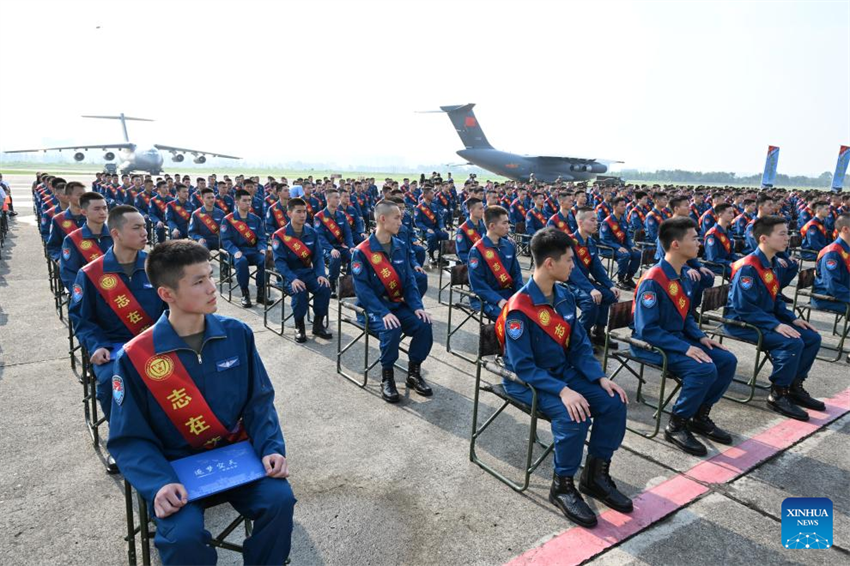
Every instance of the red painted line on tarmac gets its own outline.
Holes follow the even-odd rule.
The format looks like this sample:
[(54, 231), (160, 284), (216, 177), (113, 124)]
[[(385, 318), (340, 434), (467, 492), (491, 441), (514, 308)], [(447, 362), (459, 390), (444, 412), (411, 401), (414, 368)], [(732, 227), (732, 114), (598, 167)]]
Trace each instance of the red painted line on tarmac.
[(809, 411), (811, 418), (806, 422), (788, 419), (743, 442), (716, 455), (640, 494), (633, 501), (635, 509), (630, 515), (610, 510), (600, 514), (598, 525), (592, 529), (573, 527), (510, 561), (506, 566), (563, 566), (579, 564), (634, 535), (691, 502), (708, 491), (706, 484), (719, 484), (731, 481), (777, 453), (788, 448), (844, 414), (850, 411), (850, 387), (824, 402), (827, 406), (824, 412)]

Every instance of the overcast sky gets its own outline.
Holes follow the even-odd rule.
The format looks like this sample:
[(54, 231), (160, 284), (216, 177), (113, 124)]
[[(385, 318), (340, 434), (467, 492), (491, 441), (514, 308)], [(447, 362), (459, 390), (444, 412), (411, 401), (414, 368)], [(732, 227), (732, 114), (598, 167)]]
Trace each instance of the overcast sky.
[(833, 169), (840, 144), (850, 144), (850, 2), (516, 2), (408, 1), (385, 2), (111, 1), (0, 1), (0, 150), (68, 143), (122, 142), (119, 123), (80, 119), (80, 114), (124, 114), (157, 119), (155, 124), (130, 123), (131, 141), (175, 145), (244, 156), (254, 162), (321, 162), (366, 166), (456, 163), (462, 146), (446, 116), (413, 112), (472, 101), (483, 130), (496, 148), (522, 153), (617, 159), (636, 169), (674, 168), (749, 173), (761, 171), (768, 144), (781, 146), (779, 172), (814, 175)]

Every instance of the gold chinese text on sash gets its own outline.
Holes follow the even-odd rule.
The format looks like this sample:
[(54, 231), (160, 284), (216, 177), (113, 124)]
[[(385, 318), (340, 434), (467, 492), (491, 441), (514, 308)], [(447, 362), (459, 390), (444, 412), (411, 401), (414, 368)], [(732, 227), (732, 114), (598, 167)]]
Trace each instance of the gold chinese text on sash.
[(84, 259), (88, 264), (102, 255), (101, 250), (94, 239), (87, 238), (83, 238), (82, 233), (82, 229), (77, 229), (69, 234), (68, 236)]
[(373, 252), (369, 244), (369, 239), (365, 239), (357, 248), (365, 257), (368, 263), (377, 275), (379, 279), (386, 289), (389, 299), (393, 302), (402, 302), (403, 298), (402, 287), (399, 276), (388, 259), (385, 254), (378, 252)]
[[(551, 338), (566, 350), (568, 346), (571, 333), (571, 325), (565, 320), (550, 305), (534, 305), (529, 295), (518, 291), (503, 308), (496, 322), (496, 333), (504, 353), (505, 343), (506, 322), (509, 312), (518, 310), (524, 314), (529, 320), (534, 322)], [(510, 327), (506, 330), (510, 332)]]
[(254, 246), (257, 242), (257, 236), (244, 221), (236, 219), (233, 213), (226, 216), (226, 220), (233, 226), (242, 237), (248, 241), (249, 245)]
[(772, 269), (765, 269), (762, 265), (761, 261), (757, 256), (750, 254), (732, 264), (731, 280), (733, 280), (738, 270), (742, 267), (746, 265), (752, 266), (756, 271), (767, 289), (774, 302), (780, 290), (776, 275)]
[(312, 267), (312, 253), (308, 246), (296, 237), (287, 235), (284, 227), (275, 232), (274, 236), (284, 243), (291, 252), (299, 258), (306, 267)]
[(153, 324), (152, 320), (118, 274), (114, 273), (105, 273), (103, 267), (103, 255), (82, 268), (84, 272), (108, 306), (134, 336), (139, 334)]
[(490, 269), (502, 289), (508, 289), (513, 287), (514, 281), (512, 277), (502, 262), (497, 250), (486, 246), (483, 239), (481, 239), (473, 245), (473, 249), (476, 249)]

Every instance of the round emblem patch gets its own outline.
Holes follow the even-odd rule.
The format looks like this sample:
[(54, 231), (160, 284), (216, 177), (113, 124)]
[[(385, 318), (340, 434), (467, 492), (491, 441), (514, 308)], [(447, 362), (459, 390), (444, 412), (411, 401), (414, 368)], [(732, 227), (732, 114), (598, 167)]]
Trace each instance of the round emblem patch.
[(274, 250), (277, 250), (279, 248), (280, 244), (280, 240), (276, 238), (275, 238), (272, 243), (272, 246)]
[(479, 261), (477, 257), (470, 257), (469, 260), (469, 266), (474, 269), (478, 267), (479, 263)]
[(100, 278), (99, 283), (100, 287), (104, 290), (108, 290), (112, 289), (117, 286), (118, 281), (116, 276), (109, 274), (105, 274)]
[(765, 282), (769, 284), (773, 281), (774, 277), (773, 273), (769, 271), (764, 274), (764, 278)]
[(838, 262), (834, 259), (827, 259), (825, 263), (827, 269), (830, 270), (834, 270), (838, 267)]
[(153, 356), (145, 363), (145, 372), (148, 377), (156, 381), (162, 381), (168, 378), (173, 373), (174, 367), (172, 360), (166, 356)]
[(485, 252), (485, 258), (487, 259), (491, 259), (494, 257), (494, 253), (492, 250), (488, 249)]
[(668, 288), (668, 290), (669, 294), (674, 296), (678, 294), (679, 290), (679, 285), (675, 282), (671, 282)]
[(468, 228), (467, 233), (469, 236), (473, 236), (475, 232), (474, 229), (469, 229)]
[(748, 276), (742, 276), (740, 280), (741, 285), (744, 290), (748, 290), (752, 288), (753, 286), (754, 281), (752, 277)]
[(541, 310), (538, 314), (538, 318), (540, 323), (544, 326), (548, 326), (550, 322), (551, 318), (550, 313), (546, 310)]
[(352, 270), (354, 274), (358, 275), (362, 272), (363, 266), (362, 262), (356, 261), (352, 263)]
[(72, 226), (73, 222), (69, 220), (64, 220), (62, 223), (62, 227), (64, 228), (68, 228)]
[(83, 291), (80, 285), (78, 284), (74, 284), (72, 290), (72, 298), (75, 303), (80, 301), (81, 300), (83, 295)]
[(657, 298), (655, 292), (650, 291), (642, 293), (641, 298), (641, 305), (647, 308), (653, 308), (657, 303)]
[(123, 381), (122, 377), (118, 375), (114, 375), (112, 379), (113, 398), (118, 405), (122, 405), (125, 395), (125, 390)]
[(382, 258), (381, 254), (377, 253), (373, 253), (371, 257), (371, 260), (373, 264), (377, 264), (381, 263), (382, 259)]
[(71, 251), (69, 248), (63, 247), (62, 252), (62, 256), (66, 261), (70, 259), (71, 255)]
[(91, 248), (93, 244), (93, 242), (89, 240), (83, 240), (80, 244), (80, 248), (83, 250), (87, 250)]
[(715, 244), (715, 239), (713, 236), (709, 236), (706, 240), (706, 244), (710, 246), (714, 246)]

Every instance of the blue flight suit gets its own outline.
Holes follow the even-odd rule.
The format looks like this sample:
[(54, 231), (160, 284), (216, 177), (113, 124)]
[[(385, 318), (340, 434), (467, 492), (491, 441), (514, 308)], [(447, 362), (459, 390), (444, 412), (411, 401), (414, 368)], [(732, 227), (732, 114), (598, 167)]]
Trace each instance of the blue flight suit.
[[(408, 226), (403, 221), (399, 228), (399, 231), (396, 237), (402, 240), (408, 248), (408, 254), (411, 265), (414, 269), (414, 274), (421, 297), (425, 297), (428, 287), (428, 278), (427, 274), (416, 270), (417, 267), (421, 268), (425, 258), (425, 248), (417, 244), (413, 244), (415, 240), (412, 223)], [(409, 215), (405, 214), (406, 218)]]
[[(303, 320), (307, 312), (308, 304), (308, 293), (313, 294), (313, 308), (316, 319), (321, 320), (327, 315), (331, 292), (329, 287), (322, 285), (318, 282), (318, 277), (326, 277), (324, 260), (323, 241), (314, 228), (308, 224), (304, 225), (300, 240), (309, 250), (311, 254), (311, 263), (308, 267), (283, 241), (284, 236), (297, 237), (290, 223), (283, 228), (274, 232), (272, 239), (272, 248), (276, 270), (283, 275), (288, 292), (292, 298), (291, 302), (295, 320)], [(306, 285), (306, 290), (295, 292), (290, 285), (297, 279), (301, 280)]]
[(222, 196), (216, 196), (215, 206), (221, 210), (226, 214), (230, 214), (232, 212), (236, 210), (235, 202), (232, 196), (230, 194)]
[[(271, 234), (284, 227), (290, 222), (287, 209), (278, 199), (273, 205), (266, 207), (265, 218), (265, 228), (267, 234)], [(283, 224), (279, 225), (275, 214), (275, 210), (280, 210), (283, 214)]]
[[(173, 231), (178, 230), (180, 234), (179, 238), (189, 238), (189, 224), (191, 220), (191, 215), (194, 210), (193, 204), (187, 200), (183, 205), (177, 200), (173, 200), (168, 205), (166, 211), (166, 221), (168, 228), (170, 237), (173, 237)], [(175, 209), (180, 206), (189, 212), (190, 216), (189, 220), (185, 220)]]
[(453, 212), (455, 207), (455, 203), (451, 193), (446, 193), (441, 191), (435, 193), (434, 201), (441, 208), (443, 220), (445, 226), (451, 225), (453, 218)]
[[(391, 369), (398, 358), (398, 348), (403, 334), (413, 337), (408, 353), (409, 362), (422, 363), (430, 352), (433, 342), (432, 326), (415, 316), (415, 311), (423, 308), (422, 299), (415, 281), (415, 273), (409, 261), (409, 251), (403, 241), (396, 237), (392, 237), (390, 254), (386, 254), (374, 233), (367, 238), (372, 254), (383, 254), (391, 264), (398, 275), (399, 283), (403, 291), (403, 300), (399, 302), (390, 301), (385, 287), (372, 266), (371, 260), (358, 247), (353, 251), (351, 268), (357, 298), (369, 318), (369, 329), (379, 335), (381, 365), (383, 369)], [(389, 329), (384, 326), (383, 317), (391, 313), (400, 321), (401, 327)]]
[(513, 200), (509, 208), (510, 223), (515, 226), (516, 224), (525, 222), (528, 210), (533, 206), (527, 197), (524, 201), (518, 198)]
[[(790, 311), (783, 300), (774, 300), (754, 267), (745, 264), (735, 274), (732, 280), (725, 312), (727, 318), (748, 323), (759, 328), (763, 336), (763, 347), (769, 354), (774, 368), (769, 378), (773, 384), (780, 387), (788, 387), (797, 379), (804, 380), (808, 375), (820, 347), (821, 338), (818, 333), (801, 327), (793, 326), (800, 334), (800, 338), (790, 339), (774, 331), (779, 324), (792, 324), (797, 317)], [(723, 328), (728, 334), (753, 342), (757, 342), (757, 334), (755, 330), (728, 325)], [(761, 250), (757, 249), (753, 254), (765, 269), (774, 268), (771, 276), (776, 277), (777, 257), (770, 262)]]
[(59, 208), (59, 203), (54, 206), (46, 207), (40, 217), (39, 228), (43, 243), (46, 244), (49, 239), (52, 227), (52, 220), (55, 215), (64, 211)]
[(601, 225), (607, 217), (613, 214), (613, 211), (609, 202), (602, 201), (595, 208), (596, 213), (598, 221)]
[(733, 220), (730, 229), (736, 238), (742, 239), (745, 238), (746, 232), (747, 227), (752, 220), (752, 218), (746, 213), (741, 213)]
[(569, 219), (570, 214), (568, 213), (566, 216), (559, 210), (549, 218), (546, 224), (547, 227), (553, 227), (559, 230), (571, 233), (573, 232)]
[[(832, 250), (823, 254), (817, 262), (815, 280), (812, 291), (817, 294), (828, 295), (839, 299), (843, 302), (826, 301), (815, 298), (811, 298), (811, 303), (820, 309), (844, 313), (846, 308), (846, 304), (850, 302), (850, 273), (842, 256), (842, 252)], [(833, 242), (840, 246), (844, 254), (850, 254), (850, 245), (840, 237)]]
[(717, 219), (712, 209), (710, 212), (708, 211), (704, 214), (701, 217), (697, 222), (698, 226), (698, 231), (700, 235), (704, 236), (711, 228), (717, 224)]
[[(658, 282), (644, 276), (635, 295), (633, 337), (646, 342), (665, 351), (669, 370), (682, 380), (682, 387), (677, 400), (672, 409), (673, 414), (685, 418), (690, 418), (704, 405), (713, 406), (724, 394), (735, 374), (737, 366), (737, 358), (730, 352), (717, 347), (709, 348), (699, 343), (700, 339), (706, 336), (699, 328), (690, 310), (684, 319), (668, 293)], [(678, 285), (678, 297), (683, 293), (692, 301), (694, 293), (694, 285), (683, 271), (680, 277), (668, 262), (662, 259), (656, 267), (660, 267), (672, 285)], [(632, 354), (645, 361), (659, 365), (663, 362), (660, 354), (631, 346)], [(701, 349), (711, 358), (713, 363), (701, 363), (685, 355), (690, 346)]]
[(817, 259), (818, 252), (830, 243), (830, 238), (823, 232), (832, 233), (827, 231), (824, 221), (816, 216), (803, 226), (801, 233), (803, 237), (801, 245), (801, 258), (812, 261)]
[[(497, 246), (486, 234), (482, 238), (484, 248), (497, 250), (501, 262), (512, 279), (513, 284), (509, 288), (504, 288), (482, 256), (480, 248), (474, 247), (470, 250), (468, 260), (468, 276), (471, 291), (477, 295), (484, 302), (483, 313), (491, 320), (496, 320), (501, 312), (499, 305), (500, 300), (507, 300), (523, 287), (523, 278), (515, 244), (507, 238), (500, 238)], [(470, 304), (473, 309), (482, 308), (479, 300), (471, 299)]]
[(801, 227), (810, 221), (814, 217), (814, 213), (812, 209), (808, 206), (804, 206), (799, 208), (798, 209), (798, 223)]
[[(318, 236), (322, 241), (322, 247), (324, 251), (324, 258), (328, 267), (329, 279), (335, 286), (343, 266), (347, 268), (350, 264), (351, 256), (354, 245), (349, 224), (344, 213), (339, 208), (333, 214), (325, 207), (321, 212), (336, 223), (342, 233), (343, 238), (342, 243), (332, 234), (330, 230), (318, 217), (318, 213), (314, 220), (314, 226)], [(339, 256), (335, 258), (331, 255), (333, 250), (339, 251)]]
[[(358, 207), (354, 204), (350, 204), (344, 211), (346, 215), (354, 244), (357, 245), (362, 242), (366, 233), (365, 226), (363, 220), (362, 214)], [(344, 210), (341, 207), (340, 210)]]
[[(526, 212), (525, 223), (525, 233), (531, 238), (538, 231), (546, 227), (546, 214), (544, 210), (533, 207)], [(544, 220), (540, 220), (535, 213), (539, 213)]]
[[(238, 285), (243, 292), (248, 290), (249, 280), (249, 265), (257, 265), (256, 280), (258, 291), (263, 287), (265, 280), (265, 254), (267, 247), (266, 235), (262, 219), (258, 216), (249, 212), (246, 219), (241, 218), (239, 211), (235, 210), (232, 214), (234, 219), (244, 221), (255, 235), (257, 240), (253, 245), (225, 218), (221, 224), (220, 235), (221, 246), (230, 254), (236, 273)], [(239, 259), (233, 257), (239, 250), (243, 254)]]
[(649, 242), (657, 240), (658, 234), (658, 229), (661, 223), (669, 217), (664, 212), (660, 211), (654, 206), (647, 215), (644, 223), (645, 235), (644, 241)]
[[(58, 261), (60, 257), (63, 243), (66, 236), (66, 230), (65, 226), (70, 229), (67, 234), (81, 227), (85, 224), (86, 220), (82, 214), (78, 215), (73, 215), (69, 208), (62, 212), (58, 212), (51, 218), (50, 225), (50, 232), (46, 244), (47, 252), (50, 258)], [(73, 223), (73, 226), (67, 226), (67, 222)]]
[[(427, 248), (428, 254), (433, 256), (433, 253), (438, 250), (440, 241), (448, 239), (448, 235), (444, 230), (445, 225), (443, 217), (440, 212), (440, 207), (434, 200), (430, 205), (423, 199), (417, 206), (414, 211), (414, 221), (415, 225), (425, 236), (427, 243)], [(431, 210), (434, 216), (434, 221), (427, 217), (419, 207), (425, 207)]]
[[(156, 195), (151, 201), (149, 208), (150, 212), (150, 221), (155, 232), (157, 242), (163, 242), (167, 239), (166, 228), (168, 226), (167, 217), (167, 205), (176, 199), (169, 195), (164, 196)], [(166, 210), (164, 211), (159, 207), (164, 201)], [(163, 227), (156, 227), (161, 222)]]
[[(91, 356), (98, 348), (106, 348), (110, 350), (111, 356), (110, 361), (100, 365), (92, 364), (92, 368), (97, 380), (96, 395), (105, 417), (109, 420), (111, 404), (110, 399), (112, 387), (111, 380), (115, 355), (121, 345), (133, 338), (131, 331), (107, 303), (85, 272), (85, 267), (78, 271), (72, 290), (69, 308), (69, 316), (79, 342)], [(144, 265), (147, 254), (143, 251), (138, 252), (132, 278), (128, 278), (123, 269), (116, 259), (112, 247), (101, 257), (94, 261), (102, 261), (104, 273), (113, 274), (121, 279), (136, 299), (143, 310), (151, 320), (155, 321), (166, 308), (166, 304), (160, 299), (155, 289), (149, 281), (144, 270)]]
[[(692, 310), (696, 310), (700, 305), (704, 291), (713, 287), (715, 279), (713, 274), (707, 275), (698, 270), (705, 266), (696, 258), (688, 261), (683, 268), (683, 274), (688, 275), (688, 270), (696, 270), (699, 275), (698, 283), (693, 290), (694, 292), (691, 298), (691, 304)], [(658, 263), (665, 258), (665, 253), (661, 245), (660, 238), (656, 238), (656, 252), (654, 258)]]
[[(779, 279), (781, 288), (784, 288), (789, 285), (796, 275), (799, 269), (799, 263), (791, 259), (787, 251), (776, 253), (776, 258), (784, 260), (787, 264), (786, 268), (777, 263), (774, 266), (774, 270)], [(747, 225), (745, 232), (745, 244), (744, 253), (748, 255), (752, 253), (758, 249), (758, 245), (753, 234), (753, 230), (754, 220)]]
[[(523, 381), (537, 389), (539, 410), (550, 418), (554, 445), (554, 468), (558, 476), (574, 476), (580, 465), (588, 429), (593, 422), (588, 452), (595, 457), (609, 462), (624, 438), (626, 422), (626, 406), (618, 395), (610, 396), (597, 382), (605, 375), (600, 364), (593, 355), (592, 347), (582, 325), (575, 323), (576, 307), (571, 293), (564, 285), (554, 285), (554, 309), (572, 328), (567, 349), (563, 347), (549, 336), (536, 321), (531, 320), (520, 310), (509, 311), (505, 325), (505, 365)], [(587, 399), (592, 417), (582, 422), (573, 422), (559, 394), (566, 386)], [(503, 387), (508, 394), (530, 406), (532, 402), (532, 392), (528, 387), (504, 378)], [(550, 304), (532, 277), (518, 292), (528, 294), (535, 306)]]
[[(217, 315), (206, 315), (202, 351), (198, 354), (177, 334), (164, 313), (148, 332), (152, 334), (154, 351), (158, 354), (172, 352), (176, 354), (217, 419), (229, 430), (234, 430), (240, 421), (259, 459), (274, 454), (286, 455), (285, 445), (274, 403), (274, 390), (255, 346), (253, 331), (242, 321)], [(147, 501), (151, 512), (156, 494), (166, 484), (181, 483), (169, 461), (204, 452), (189, 445), (153, 396), (126, 352), (122, 350), (115, 361), (115, 378), (124, 386), (113, 395), (108, 448), (123, 475)], [(255, 522), (253, 532), (244, 542), (244, 560), (246, 564), (283, 564), (289, 555), (295, 499), (287, 479), (263, 478), (226, 491), (221, 494), (239, 512)], [(211, 534), (204, 529), (204, 500), (189, 503), (170, 516), (157, 519), (155, 543), (164, 564), (216, 564), (217, 551), (208, 544)], [(135, 341), (125, 347), (132, 348)]]
[[(587, 255), (591, 258), (589, 268), (584, 262), (578, 247), (574, 246), (574, 266), (567, 284), (574, 296), (581, 313), (579, 321), (588, 334), (594, 326), (604, 329), (607, 325), (610, 306), (617, 302), (617, 298), (611, 290), (614, 286), (599, 258), (599, 251), (593, 238), (584, 239), (577, 231), (573, 236), (579, 246), (587, 247)], [(597, 290), (603, 295), (600, 304), (596, 304), (590, 294), (593, 290)]]
[(410, 211), (406, 209), (402, 217), (402, 224), (399, 235), (400, 238), (403, 232), (406, 228), (408, 237), (405, 241), (411, 249), (415, 256), (417, 262), (420, 266), (424, 265), (426, 257), (426, 248), (418, 243), (418, 239), (414, 222), (413, 215)]
[[(205, 240), (205, 247), (210, 250), (218, 250), (220, 247), (220, 227), (224, 221), (225, 213), (220, 209), (214, 206), (211, 212), (202, 207), (195, 210), (192, 215), (189, 225), (188, 233), (190, 238), (196, 241)], [(199, 216), (202, 214), (211, 215), (215, 223), (219, 228), (219, 232), (212, 232), (204, 223)]]
[(645, 221), (648, 211), (646, 208), (639, 206), (635, 206), (627, 215), (630, 232), (632, 236), (639, 230), (645, 230)]
[(319, 201), (315, 196), (309, 196), (305, 195), (301, 197), (304, 201), (310, 205), (307, 208), (307, 223), (312, 223), (315, 215), (319, 212), (324, 208)]
[[(640, 250), (633, 249), (634, 245), (629, 234), (629, 227), (625, 217), (616, 218), (613, 214), (600, 221), (599, 228), (600, 241), (606, 246), (613, 248), (614, 257), (617, 264), (617, 275), (620, 280), (632, 278), (637, 272), (640, 266), (641, 258), (641, 254)], [(618, 239), (608, 222), (608, 217), (616, 221), (620, 228), (622, 235), (622, 240)], [(601, 250), (600, 253), (605, 257), (610, 257), (610, 252), (606, 250)], [(618, 248), (625, 248), (626, 252), (621, 252)]]
[[(60, 258), (60, 277), (65, 288), (70, 292), (75, 281), (79, 270), (88, 263), (70, 237), (66, 236), (63, 242), (62, 250)], [(113, 245), (113, 240), (105, 224), (103, 225), (101, 233), (98, 236), (93, 234), (86, 223), (79, 229), (83, 238), (89, 240), (94, 240), (101, 251), (100, 255), (104, 255), (109, 248)]]
[(705, 234), (704, 245), (704, 251), (705, 261), (720, 264), (722, 266), (707, 264), (705, 265), (716, 274), (730, 276), (732, 263), (740, 259), (740, 255), (732, 251), (727, 251), (720, 239), (718, 234), (724, 234), (728, 238), (731, 250), (734, 250), (734, 241), (731, 235), (727, 233), (725, 229), (718, 224), (714, 224)]
[(690, 218), (694, 220), (699, 227), (703, 216), (711, 207), (708, 203), (704, 202), (698, 206), (695, 202), (692, 202), (689, 207), (689, 214)]
[[(477, 225), (473, 225), (469, 219), (459, 226), (456, 231), (456, 254), (462, 263), (467, 263), (469, 252), (474, 243), (466, 231), (471, 229), (478, 233), (479, 237), (486, 235), (486, 229), (482, 218)], [(473, 228), (468, 228), (471, 224)]]

